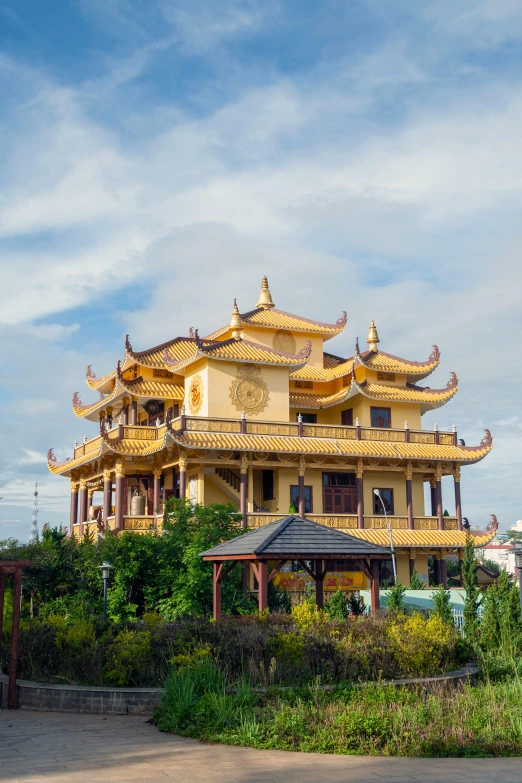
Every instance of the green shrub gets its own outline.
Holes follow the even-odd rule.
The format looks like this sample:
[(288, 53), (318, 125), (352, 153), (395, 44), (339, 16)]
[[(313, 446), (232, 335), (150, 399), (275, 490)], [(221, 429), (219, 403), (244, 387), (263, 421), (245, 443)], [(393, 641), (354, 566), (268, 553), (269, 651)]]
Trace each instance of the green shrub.
[(444, 585), (440, 585), (438, 589), (432, 593), (431, 597), (433, 604), (432, 616), (438, 617), (444, 622), (453, 627), (454, 623), (450, 592), (444, 589)]
[(454, 627), (450, 627), (440, 616), (433, 615), (427, 619), (418, 611), (409, 616), (398, 617), (388, 626), (388, 631), (401, 671), (411, 676), (428, 675), (442, 672), (451, 659), (451, 652), (455, 650), (457, 639), (457, 633)]
[(298, 668), (304, 665), (305, 648), (306, 644), (302, 634), (289, 632), (291, 633), (282, 633), (268, 640), (268, 648), (271, 654), (276, 658), (277, 662), (294, 667)]
[(345, 594), (342, 591), (338, 590), (332, 594), (329, 601), (325, 605), (325, 611), (330, 620), (345, 620), (349, 613), (349, 610)]
[(405, 611), (404, 595), (406, 591), (406, 587), (398, 582), (390, 588), (389, 592), (385, 593), (388, 599), (386, 607), (388, 611), (397, 613)]
[(118, 633), (107, 652), (104, 676), (107, 683), (118, 686), (123, 686), (130, 683), (136, 686), (141, 686), (151, 650), (151, 635), (149, 631), (137, 631), (125, 629)]

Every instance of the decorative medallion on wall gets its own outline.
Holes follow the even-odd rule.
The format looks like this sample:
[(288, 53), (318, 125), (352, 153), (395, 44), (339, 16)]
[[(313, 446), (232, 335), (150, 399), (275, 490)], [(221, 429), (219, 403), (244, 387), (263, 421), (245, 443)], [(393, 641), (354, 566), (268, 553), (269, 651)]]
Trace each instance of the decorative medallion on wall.
[(203, 399), (203, 386), (200, 374), (196, 374), (191, 380), (188, 395), (188, 400), (190, 412), (194, 415), (197, 415), (201, 408)]
[(229, 394), (230, 398), (238, 411), (244, 411), (248, 415), (261, 413), (265, 409), (269, 399), (269, 392), (266, 384), (261, 377), (261, 367), (254, 365), (238, 365), (237, 372), (238, 377), (231, 382)]
[(273, 340), (273, 347), (278, 351), (285, 353), (294, 355), (296, 352), (296, 342), (292, 333), (286, 330), (278, 330), (275, 334)]

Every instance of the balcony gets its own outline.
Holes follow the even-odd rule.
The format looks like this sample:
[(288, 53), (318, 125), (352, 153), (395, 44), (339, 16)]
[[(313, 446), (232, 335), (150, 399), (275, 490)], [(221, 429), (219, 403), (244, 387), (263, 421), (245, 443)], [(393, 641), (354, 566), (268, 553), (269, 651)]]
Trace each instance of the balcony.
[[(367, 427), (313, 424), (299, 424), (291, 422), (254, 421), (220, 418), (185, 416), (173, 420), (171, 424), (173, 430), (181, 430), (189, 432), (207, 432), (254, 435), (264, 435), (295, 438), (301, 437), (329, 439), (373, 441), (454, 446), (457, 442), (456, 432), (412, 430), (408, 429), (383, 429)], [(153, 441), (163, 439), (166, 431), (166, 425), (154, 426), (118, 424), (108, 431), (108, 440), (131, 439), (141, 441)], [(77, 446), (74, 451), (74, 459), (83, 456), (100, 448), (103, 438), (98, 436)]]

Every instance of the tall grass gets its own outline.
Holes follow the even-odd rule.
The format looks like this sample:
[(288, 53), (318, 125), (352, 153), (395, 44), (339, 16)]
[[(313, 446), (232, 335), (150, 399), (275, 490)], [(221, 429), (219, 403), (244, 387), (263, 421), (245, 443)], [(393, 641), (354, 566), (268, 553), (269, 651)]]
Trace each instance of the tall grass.
[[(244, 746), (325, 753), (442, 757), (511, 756), (522, 755), (522, 683), (518, 673), (498, 680), (487, 678), (476, 684), (440, 685), (423, 688), (400, 688), (378, 684), (362, 687), (348, 686), (325, 690), (310, 686), (292, 691), (270, 691), (262, 696), (253, 692), (248, 683), (230, 683), (222, 679), (215, 663), (209, 660), (205, 674), (188, 670), (177, 672), (169, 681), (164, 701), (155, 718), (159, 728), (206, 740)], [(210, 676), (212, 666), (217, 671)]]

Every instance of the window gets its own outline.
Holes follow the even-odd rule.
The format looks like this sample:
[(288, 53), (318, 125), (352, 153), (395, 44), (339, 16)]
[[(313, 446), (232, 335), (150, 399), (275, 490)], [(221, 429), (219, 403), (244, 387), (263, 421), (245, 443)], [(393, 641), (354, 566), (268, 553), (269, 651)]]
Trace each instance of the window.
[(341, 424), (345, 426), (353, 426), (353, 409), (352, 408), (345, 410), (341, 411)]
[(373, 501), (373, 512), (375, 515), (384, 514), (383, 503), (387, 514), (392, 515), (394, 514), (394, 508), (393, 489), (387, 488), (378, 488), (380, 496), (375, 495), (375, 491), (372, 491)]
[(379, 561), (379, 584), (380, 588), (384, 588), (391, 587), (394, 583), (393, 561), (388, 559)]
[[(317, 414), (309, 413), (301, 413), (302, 418), (302, 422), (306, 424), (316, 424), (317, 422)], [(298, 419), (299, 414), (297, 414), (296, 417)]]
[(370, 407), (371, 417), (371, 426), (379, 428), (391, 428), (391, 412), (390, 408), (384, 408)]
[(274, 499), (274, 475), (272, 470), (262, 470), (262, 482), (263, 500), (265, 501)]
[[(312, 487), (304, 485), (304, 499), (305, 513), (312, 513), (313, 509), (313, 500)], [(298, 510), (299, 506), (299, 489), (297, 485), (290, 485), (290, 498), (291, 504), (293, 503)]]
[(343, 486), (354, 487), (356, 486), (355, 473), (342, 472), (336, 473), (323, 473), (323, 482), (324, 486)]

